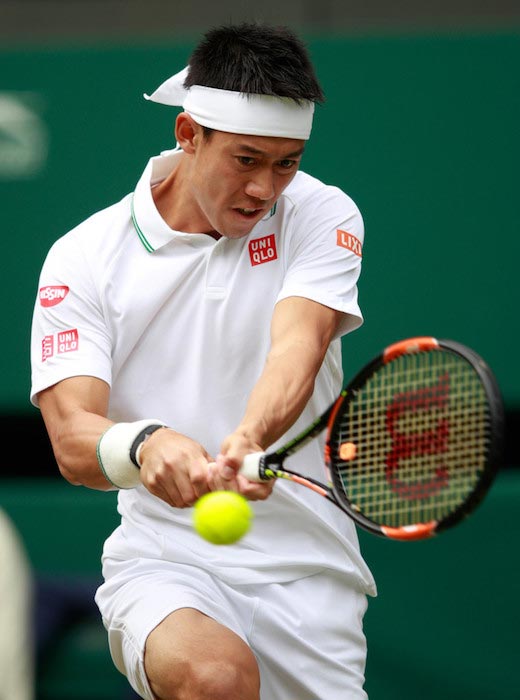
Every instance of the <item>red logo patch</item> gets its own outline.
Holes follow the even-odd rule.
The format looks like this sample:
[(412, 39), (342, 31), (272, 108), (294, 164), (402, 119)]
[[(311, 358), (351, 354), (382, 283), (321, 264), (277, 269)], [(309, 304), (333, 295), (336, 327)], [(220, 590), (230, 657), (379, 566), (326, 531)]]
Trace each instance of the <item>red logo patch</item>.
[(40, 288), (39, 293), (40, 304), (44, 307), (51, 307), (57, 305), (65, 298), (69, 291), (69, 286), (47, 286)]
[(53, 356), (54, 352), (54, 338), (51, 334), (51, 336), (45, 336), (42, 341), (42, 362), (45, 362), (45, 360)]
[(349, 250), (359, 257), (362, 257), (362, 245), (360, 240), (352, 234), (342, 230), (338, 229), (337, 232), (337, 245), (345, 248)]
[(258, 239), (253, 240), (249, 242), (249, 250), (251, 265), (254, 266), (277, 259), (277, 254), (275, 237), (274, 233)]
[(74, 351), (78, 351), (79, 339), (78, 329), (71, 329), (73, 330), (62, 331), (57, 334), (57, 353), (62, 353)]

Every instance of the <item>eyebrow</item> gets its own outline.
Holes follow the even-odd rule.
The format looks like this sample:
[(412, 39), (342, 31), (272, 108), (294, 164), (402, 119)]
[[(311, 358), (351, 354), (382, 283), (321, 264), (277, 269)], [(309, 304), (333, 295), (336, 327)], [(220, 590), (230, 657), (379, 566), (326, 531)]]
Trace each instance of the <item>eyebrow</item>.
[[(268, 155), (266, 152), (246, 144), (238, 144), (238, 149), (249, 153), (253, 155)], [(302, 155), (306, 147), (302, 146), (301, 148), (295, 151), (285, 155), (280, 158), (279, 160), (298, 157)]]

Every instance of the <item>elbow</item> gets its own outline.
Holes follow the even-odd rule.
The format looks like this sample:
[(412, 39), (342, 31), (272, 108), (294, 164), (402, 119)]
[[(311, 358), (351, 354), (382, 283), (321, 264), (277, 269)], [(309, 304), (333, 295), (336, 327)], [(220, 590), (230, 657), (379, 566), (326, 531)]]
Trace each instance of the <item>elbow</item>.
[(82, 485), (81, 481), (80, 481), (75, 473), (64, 465), (58, 462), (57, 461), (59, 471), (62, 477), (73, 486), (78, 486)]
[(83, 486), (99, 490), (105, 491), (113, 489), (113, 485), (106, 480), (100, 469), (97, 461), (97, 457), (90, 458), (86, 455), (78, 453), (71, 453), (67, 451), (60, 451), (59, 447), (55, 447), (54, 452), (55, 459), (61, 476), (72, 486)]
[(82, 481), (79, 477), (78, 469), (73, 454), (71, 454), (62, 441), (56, 436), (52, 436), (55, 438), (51, 440), (54, 456), (60, 475), (73, 486), (82, 485)]
[(55, 452), (55, 459), (60, 473), (62, 477), (72, 485), (77, 486), (82, 485), (75, 471)]

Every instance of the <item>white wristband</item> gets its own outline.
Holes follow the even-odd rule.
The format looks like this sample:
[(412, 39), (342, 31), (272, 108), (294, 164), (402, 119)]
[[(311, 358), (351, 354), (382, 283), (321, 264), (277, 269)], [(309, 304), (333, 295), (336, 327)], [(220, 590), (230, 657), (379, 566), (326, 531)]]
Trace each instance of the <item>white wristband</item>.
[(136, 452), (146, 437), (159, 428), (166, 427), (161, 421), (154, 419), (148, 419), (127, 423), (116, 423), (106, 430), (101, 436), (97, 445), (97, 457), (99, 465), (106, 479), (116, 487), (122, 489), (134, 488), (140, 484), (140, 465), (136, 458)]

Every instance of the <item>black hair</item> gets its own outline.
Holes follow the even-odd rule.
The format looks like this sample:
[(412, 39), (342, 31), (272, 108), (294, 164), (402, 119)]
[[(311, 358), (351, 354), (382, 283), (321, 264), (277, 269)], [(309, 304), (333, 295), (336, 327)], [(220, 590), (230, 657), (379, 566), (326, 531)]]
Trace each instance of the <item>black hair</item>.
[(235, 25), (225, 25), (208, 30), (190, 57), (188, 75), (183, 86), (199, 85), (244, 93), (263, 94), (291, 98), (298, 102), (305, 100), (322, 103), (325, 99), (305, 44), (287, 27), (281, 26), (277, 27), (256, 23), (243, 23)]

